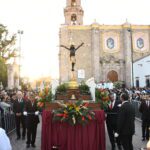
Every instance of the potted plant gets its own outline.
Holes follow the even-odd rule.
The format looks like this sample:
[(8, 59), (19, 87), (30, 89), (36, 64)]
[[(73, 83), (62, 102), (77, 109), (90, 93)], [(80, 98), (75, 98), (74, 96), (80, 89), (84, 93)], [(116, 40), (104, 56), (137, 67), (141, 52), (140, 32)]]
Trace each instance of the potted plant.
[(62, 94), (66, 93), (66, 92), (68, 88), (68, 87), (67, 83), (62, 83), (64, 84), (59, 85), (57, 88), (56, 92), (60, 94)]
[(84, 82), (81, 82), (80, 86), (79, 84), (79, 89), (81, 94), (90, 94), (89, 86)]

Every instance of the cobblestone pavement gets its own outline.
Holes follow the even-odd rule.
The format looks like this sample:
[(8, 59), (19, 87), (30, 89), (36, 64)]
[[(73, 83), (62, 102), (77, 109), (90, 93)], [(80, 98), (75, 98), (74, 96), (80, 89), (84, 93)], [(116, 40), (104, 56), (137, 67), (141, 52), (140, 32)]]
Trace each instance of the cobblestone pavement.
[[(133, 138), (134, 150), (140, 150), (141, 147), (144, 148), (146, 144), (146, 141), (144, 142), (141, 141), (141, 123), (140, 121), (136, 121), (135, 123), (136, 127), (136, 132)], [(26, 147), (26, 142), (25, 140), (21, 140), (17, 141), (16, 138), (16, 134), (14, 133), (10, 135), (11, 145), (12, 143), (13, 150), (27, 150)], [(41, 124), (39, 124), (38, 127), (36, 142), (36, 148), (27, 148), (30, 150), (40, 150), (41, 148)], [(106, 150), (111, 150), (111, 148), (109, 140), (107, 133), (107, 128), (106, 131)]]

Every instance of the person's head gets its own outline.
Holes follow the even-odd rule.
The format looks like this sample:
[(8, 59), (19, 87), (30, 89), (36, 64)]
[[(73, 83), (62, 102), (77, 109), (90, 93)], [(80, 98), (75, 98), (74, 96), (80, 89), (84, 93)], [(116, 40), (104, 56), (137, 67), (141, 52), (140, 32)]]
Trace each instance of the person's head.
[(27, 100), (29, 97), (29, 93), (31, 92), (25, 92), (24, 94), (24, 98)]
[(110, 93), (109, 95), (110, 101), (112, 101), (113, 102), (116, 98), (115, 93)]
[(17, 97), (18, 99), (22, 99), (23, 96), (21, 91), (17, 91)]
[(125, 92), (120, 95), (120, 99), (123, 103), (123, 101), (128, 101), (129, 100), (129, 96), (128, 93)]
[(29, 92), (28, 94), (28, 98), (30, 101), (34, 101), (35, 100), (35, 96), (33, 92)]
[(71, 43), (70, 49), (74, 49), (75, 48), (73, 43), (72, 45)]
[(7, 92), (4, 92), (3, 95), (4, 98), (7, 98), (8, 96)]
[(14, 92), (11, 97), (12, 100), (15, 100), (16, 98), (16, 94)]

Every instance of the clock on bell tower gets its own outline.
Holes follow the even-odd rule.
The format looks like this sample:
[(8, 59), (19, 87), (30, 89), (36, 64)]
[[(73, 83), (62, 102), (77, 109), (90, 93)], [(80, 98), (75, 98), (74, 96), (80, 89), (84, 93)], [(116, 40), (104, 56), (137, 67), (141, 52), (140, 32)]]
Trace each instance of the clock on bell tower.
[(66, 25), (82, 25), (83, 23), (83, 16), (84, 12), (81, 6), (81, 0), (67, 0), (66, 6), (64, 10), (65, 22)]

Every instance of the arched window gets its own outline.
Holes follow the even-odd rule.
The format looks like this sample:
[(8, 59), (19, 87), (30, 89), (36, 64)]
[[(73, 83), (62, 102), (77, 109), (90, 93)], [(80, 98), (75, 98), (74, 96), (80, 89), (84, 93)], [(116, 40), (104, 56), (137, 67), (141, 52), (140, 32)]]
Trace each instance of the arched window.
[(71, 2), (71, 6), (76, 6), (76, 0), (72, 0)]
[(76, 14), (72, 14), (71, 16), (71, 20), (73, 25), (76, 25), (77, 18)]

